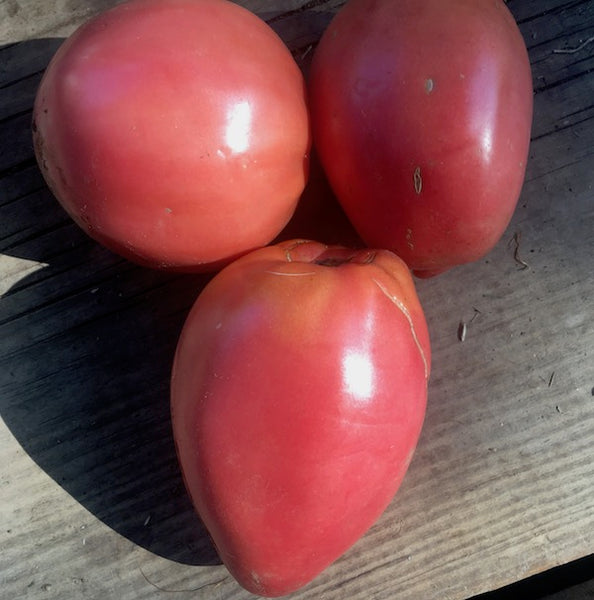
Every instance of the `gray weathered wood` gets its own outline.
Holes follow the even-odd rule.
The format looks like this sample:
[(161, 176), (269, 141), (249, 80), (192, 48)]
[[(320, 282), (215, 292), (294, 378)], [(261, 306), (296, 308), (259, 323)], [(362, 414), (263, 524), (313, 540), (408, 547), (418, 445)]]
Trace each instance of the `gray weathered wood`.
[[(493, 589), (594, 552), (594, 302), (594, 43), (583, 44), (594, 35), (594, 1), (519, 0), (508, 2), (526, 39), (533, 68), (535, 95), (533, 136), (526, 182), (515, 216), (500, 244), (483, 260), (417, 284), (431, 328), (434, 360), (427, 417), (420, 444), (402, 488), (382, 518), (354, 548), (293, 598), (433, 600), (458, 600)], [(168, 412), (168, 376), (175, 342), (187, 310), (207, 278), (159, 273), (133, 266), (88, 240), (55, 202), (39, 174), (32, 154), (29, 124), (34, 93), (45, 66), (65, 35), (91, 15), (116, 3), (112, 0), (0, 0), (0, 431), (0, 597), (135, 600), (172, 597), (166, 590), (183, 590), (177, 598), (249, 599), (222, 567), (185, 494), (175, 458)], [(253, 1), (243, 3), (266, 18), (293, 50), (305, 71), (312, 45), (342, 2)], [(467, 325), (464, 343), (457, 336), (460, 321)]]

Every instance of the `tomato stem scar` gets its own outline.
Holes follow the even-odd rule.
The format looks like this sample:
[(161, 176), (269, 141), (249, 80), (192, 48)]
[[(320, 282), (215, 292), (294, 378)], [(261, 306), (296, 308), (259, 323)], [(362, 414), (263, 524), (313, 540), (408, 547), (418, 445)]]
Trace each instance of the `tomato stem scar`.
[[(304, 245), (311, 244), (316, 244), (310, 240), (304, 239), (299, 239), (294, 241), (294, 243), (289, 246), (285, 248), (285, 255), (287, 262), (293, 262), (293, 258), (291, 253), (297, 248)], [(319, 244), (325, 248), (327, 248), (327, 245)]]
[(349, 263), (354, 264), (367, 265), (372, 263), (376, 256), (376, 252), (372, 250), (368, 251), (364, 254), (359, 251), (354, 251), (346, 255), (343, 248), (337, 248), (337, 254), (332, 254), (332, 249), (327, 253), (322, 254), (319, 258), (314, 261), (317, 264), (323, 266), (338, 266)]

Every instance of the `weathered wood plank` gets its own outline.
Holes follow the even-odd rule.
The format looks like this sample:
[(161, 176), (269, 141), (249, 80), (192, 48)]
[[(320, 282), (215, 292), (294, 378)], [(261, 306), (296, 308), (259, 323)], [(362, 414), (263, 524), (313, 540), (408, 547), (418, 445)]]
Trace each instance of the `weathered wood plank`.
[[(594, 362), (593, 358), (594, 220), (594, 43), (585, 43), (594, 33), (594, 4), (589, 0), (518, 0), (509, 2), (529, 46), (535, 86), (535, 117), (526, 184), (516, 214), (499, 246), (482, 261), (417, 284), (431, 327), (434, 361), (427, 418), (419, 447), (402, 489), (376, 526), (346, 555), (294, 598), (461, 600), (594, 552)], [(88, 16), (117, 3), (113, 0), (3, 0), (0, 4), (0, 272), (0, 588), (7, 597), (138, 600), (170, 597), (174, 589), (181, 598), (248, 599), (220, 564), (184, 492), (171, 439), (167, 397), (170, 361), (184, 315), (207, 278), (156, 273), (131, 265), (84, 237), (52, 198), (35, 166), (30, 139), (30, 115), (37, 81), (60, 41)], [(243, 3), (270, 22), (294, 52), (305, 71), (314, 44), (342, 1), (255, 1)], [(465, 342), (458, 340), (459, 322), (467, 324)]]

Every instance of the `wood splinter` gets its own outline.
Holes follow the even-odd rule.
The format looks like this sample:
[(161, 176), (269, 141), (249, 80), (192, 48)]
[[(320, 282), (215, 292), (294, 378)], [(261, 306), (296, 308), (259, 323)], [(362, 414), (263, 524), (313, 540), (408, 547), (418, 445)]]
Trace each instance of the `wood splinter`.
[(514, 233), (513, 237), (510, 241), (509, 245), (514, 244), (514, 248), (513, 257), (516, 262), (522, 267), (522, 270), (529, 268), (529, 265), (521, 258), (519, 254), (521, 237), (521, 233), (522, 232), (518, 231)]

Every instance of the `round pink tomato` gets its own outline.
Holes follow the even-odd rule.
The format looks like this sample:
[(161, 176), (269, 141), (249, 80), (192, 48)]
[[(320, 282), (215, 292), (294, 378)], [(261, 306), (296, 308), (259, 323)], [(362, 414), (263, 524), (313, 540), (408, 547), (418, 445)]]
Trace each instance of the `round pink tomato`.
[(389, 248), (402, 257), (417, 274), (427, 276), (482, 257), (497, 243), (512, 217), (524, 180), (532, 118), (532, 79), (526, 48), (514, 19), (502, 0), (350, 0), (329, 25), (314, 55), (310, 83), (310, 105), (315, 142), (332, 187), (355, 228), (368, 246)]
[(254, 251), (226, 267), (210, 281), (197, 300), (186, 321), (178, 345), (172, 373), (171, 394), (173, 433), (187, 489), (225, 564), (241, 584), (254, 593), (267, 596), (285, 595), (305, 585), (352, 545), (375, 522), (397, 491), (412, 457), (423, 422), (430, 365), (429, 335), (409, 270), (397, 256), (386, 250), (350, 249), (301, 240), (292, 240)]
[(52, 191), (73, 219), (95, 239), (133, 261), (154, 267), (207, 271), (245, 252), (268, 243), (290, 219), (307, 178), (310, 133), (304, 80), (288, 49), (268, 25), (248, 10), (225, 0), (132, 0), (105, 12), (81, 27), (59, 48), (42, 79), (35, 102), (33, 125), (35, 149), (39, 165)]

